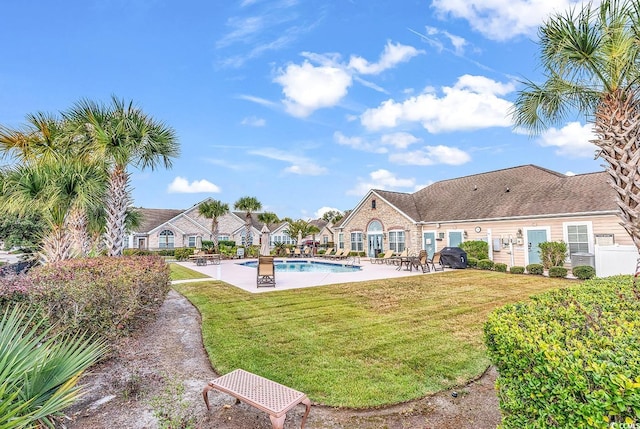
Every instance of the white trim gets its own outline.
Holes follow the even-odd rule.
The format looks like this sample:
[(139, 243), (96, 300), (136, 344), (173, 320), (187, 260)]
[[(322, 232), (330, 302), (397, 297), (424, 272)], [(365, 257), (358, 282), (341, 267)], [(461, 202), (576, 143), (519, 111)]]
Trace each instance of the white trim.
[(593, 230), (593, 225), (591, 221), (573, 221), (571, 222), (563, 222), (562, 226), (563, 228), (563, 239), (567, 246), (568, 258), (570, 257), (569, 252), (568, 230), (567, 227), (570, 226), (574, 226), (587, 225), (587, 233), (588, 253), (594, 253), (595, 249), (594, 245), (595, 246)]

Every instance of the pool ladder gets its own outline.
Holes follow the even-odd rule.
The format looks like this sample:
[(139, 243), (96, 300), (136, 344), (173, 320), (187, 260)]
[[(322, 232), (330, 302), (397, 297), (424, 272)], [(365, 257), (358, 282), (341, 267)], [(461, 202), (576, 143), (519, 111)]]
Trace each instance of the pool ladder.
[(354, 267), (356, 264), (356, 262), (359, 266), (360, 262), (360, 257), (358, 256), (350, 256), (346, 261), (345, 266), (349, 266)]

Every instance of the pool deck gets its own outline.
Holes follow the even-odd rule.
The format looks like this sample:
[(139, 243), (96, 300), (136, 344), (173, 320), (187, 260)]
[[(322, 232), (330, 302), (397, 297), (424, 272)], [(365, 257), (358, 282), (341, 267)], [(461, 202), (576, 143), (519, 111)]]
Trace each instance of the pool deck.
[[(363, 258), (355, 265), (361, 267), (361, 271), (336, 273), (312, 272), (276, 272), (276, 287), (256, 287), (256, 268), (240, 265), (256, 259), (246, 259), (224, 260), (218, 265), (197, 266), (194, 262), (186, 261), (177, 263), (192, 270), (200, 272), (216, 280), (220, 280), (251, 293), (260, 293), (327, 285), (411, 276), (437, 274), (433, 272), (425, 273), (416, 270), (410, 271), (403, 269), (398, 271), (394, 265), (382, 264), (372, 264), (368, 258)], [(344, 265), (346, 261), (333, 261), (320, 258), (277, 258), (276, 261), (298, 261), (303, 260)], [(171, 282), (178, 283), (203, 281), (207, 279), (194, 279)]]

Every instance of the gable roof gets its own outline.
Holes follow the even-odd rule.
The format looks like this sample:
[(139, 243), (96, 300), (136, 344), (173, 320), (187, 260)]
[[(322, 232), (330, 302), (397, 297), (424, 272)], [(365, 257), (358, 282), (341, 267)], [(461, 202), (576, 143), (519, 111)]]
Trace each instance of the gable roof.
[(174, 218), (184, 212), (184, 210), (172, 209), (161, 209), (139, 208), (133, 208), (137, 212), (141, 214), (141, 221), (139, 227), (137, 228), (137, 232), (147, 232), (152, 230)]
[(607, 182), (608, 174), (605, 172), (591, 173), (573, 176), (568, 176), (532, 165), (525, 165), (516, 167), (437, 182), (413, 194), (421, 220), (425, 222), (434, 222), (528, 216), (604, 212), (615, 212), (617, 209), (614, 192)]

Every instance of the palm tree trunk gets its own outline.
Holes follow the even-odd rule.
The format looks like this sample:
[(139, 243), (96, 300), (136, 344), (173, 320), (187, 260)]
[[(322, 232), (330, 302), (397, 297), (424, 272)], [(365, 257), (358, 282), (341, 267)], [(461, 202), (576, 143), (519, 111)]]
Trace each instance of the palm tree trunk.
[(630, 235), (637, 249), (640, 250), (640, 172), (638, 168), (640, 164), (640, 104), (637, 95), (619, 91), (607, 96), (601, 103), (596, 111), (595, 132), (598, 137), (594, 142), (601, 150), (599, 156), (606, 161), (606, 170), (609, 174), (609, 183), (616, 192), (616, 202), (619, 208), (618, 216), (621, 220), (621, 224)]
[(86, 257), (89, 253), (91, 246), (91, 242), (88, 231), (88, 220), (86, 214), (81, 210), (73, 208), (68, 217), (68, 229), (69, 227), (72, 242), (71, 249), (72, 256), (77, 257)]
[(130, 202), (130, 197), (128, 187), (129, 179), (129, 175), (122, 166), (116, 166), (109, 179), (109, 184), (106, 197), (106, 223), (105, 242), (109, 256), (121, 256), (124, 248), (124, 242), (126, 230), (126, 212)]
[(218, 223), (217, 218), (214, 217), (212, 221), (212, 238), (214, 250), (214, 253), (219, 253), (219, 249), (218, 228)]
[(53, 226), (51, 231), (43, 240), (41, 250), (41, 255), (45, 263), (51, 263), (65, 260), (70, 258), (71, 242), (68, 231), (64, 226)]

